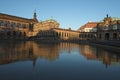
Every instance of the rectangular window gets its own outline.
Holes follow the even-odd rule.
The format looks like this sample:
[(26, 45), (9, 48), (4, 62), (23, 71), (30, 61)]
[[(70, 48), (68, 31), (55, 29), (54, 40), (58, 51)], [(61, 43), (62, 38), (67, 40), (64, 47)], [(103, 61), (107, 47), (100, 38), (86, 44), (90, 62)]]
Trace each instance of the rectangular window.
[(117, 30), (117, 24), (115, 25), (113, 25), (113, 30)]

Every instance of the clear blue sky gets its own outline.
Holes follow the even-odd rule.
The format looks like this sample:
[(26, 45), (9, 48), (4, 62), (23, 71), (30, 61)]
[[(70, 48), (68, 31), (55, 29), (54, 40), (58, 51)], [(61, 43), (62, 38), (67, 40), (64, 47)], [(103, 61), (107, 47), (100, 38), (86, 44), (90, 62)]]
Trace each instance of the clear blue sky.
[(51, 16), (60, 23), (60, 27), (63, 28), (67, 28), (71, 27), (73, 30), (77, 30), (79, 27), (83, 25), (89, 21), (94, 21), (94, 22), (102, 20), (106, 15), (107, 14), (108, 14), (113, 17), (120, 17), (120, 0), (0, 0), (0, 13), (5, 13), (7, 14), (14, 15), (27, 18), (32, 18), (35, 9), (36, 7), (37, 16), (39, 21), (41, 20), (45, 20), (50, 18)]

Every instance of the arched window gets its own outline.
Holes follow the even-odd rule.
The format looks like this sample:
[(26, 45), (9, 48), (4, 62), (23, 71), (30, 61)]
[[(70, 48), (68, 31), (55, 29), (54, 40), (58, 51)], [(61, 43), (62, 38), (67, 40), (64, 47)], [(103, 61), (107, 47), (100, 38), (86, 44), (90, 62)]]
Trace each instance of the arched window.
[(16, 27), (16, 23), (14, 21), (13, 25), (14, 29)]
[(13, 32), (13, 36), (16, 36), (16, 32), (14, 30)]
[(117, 40), (117, 33), (113, 33), (113, 39), (116, 40)]
[(93, 38), (93, 34), (91, 34), (91, 38)]
[(66, 34), (65, 32), (65, 36), (66, 38)]
[(58, 37), (58, 32), (55, 32), (55, 37)]
[(99, 39), (101, 39), (101, 34), (99, 34)]
[(110, 37), (109, 33), (106, 33), (105, 36), (105, 40), (109, 40)]
[(1, 38), (3, 37), (5, 32), (3, 31), (5, 30), (0, 30), (0, 34)]
[(25, 30), (26, 26), (25, 23), (24, 25), (23, 23), (22, 26)]
[(22, 32), (20, 32), (19, 35), (20, 38), (22, 36)]
[(20, 23), (18, 23), (18, 28), (21, 28), (22, 27)]
[(90, 38), (90, 34), (89, 35), (88, 33), (87, 38)]
[(61, 36), (61, 32), (59, 32), (59, 38)]
[(11, 34), (11, 32), (9, 30), (7, 33), (7, 36), (10, 36)]
[(81, 34), (79, 34), (79, 38), (81, 38)]
[(11, 22), (11, 27), (13, 27), (13, 22)]
[(69, 36), (67, 32), (67, 38)]
[(0, 27), (3, 27), (4, 26), (4, 22), (2, 21), (0, 21)]
[(62, 32), (62, 37), (64, 37), (64, 32)]
[(84, 38), (86, 38), (86, 34), (84, 34)]
[(10, 23), (11, 22), (7, 21), (7, 28), (10, 28)]
[(24, 31), (24, 36), (25, 38), (26, 34)]
[(83, 36), (84, 35), (80, 34), (80, 38), (83, 38)]

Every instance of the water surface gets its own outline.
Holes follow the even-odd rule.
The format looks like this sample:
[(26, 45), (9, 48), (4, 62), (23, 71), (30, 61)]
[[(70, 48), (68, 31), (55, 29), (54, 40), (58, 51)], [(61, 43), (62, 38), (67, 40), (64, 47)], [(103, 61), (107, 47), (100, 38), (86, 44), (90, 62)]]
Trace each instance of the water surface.
[(103, 48), (95, 46), (93, 46), (85, 44), (65, 43), (42, 43), (27, 41), (29, 42), (0, 42), (0, 80), (120, 80), (120, 53), (113, 50), (112, 51), (108, 49), (106, 50)]

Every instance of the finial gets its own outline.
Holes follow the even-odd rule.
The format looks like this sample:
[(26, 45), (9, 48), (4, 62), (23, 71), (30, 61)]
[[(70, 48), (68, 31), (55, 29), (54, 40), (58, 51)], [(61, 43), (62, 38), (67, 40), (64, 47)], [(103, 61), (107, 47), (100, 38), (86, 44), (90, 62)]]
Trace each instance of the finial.
[(53, 16), (52, 17), (51, 15), (50, 20), (53, 20)]
[(34, 13), (36, 13), (36, 9), (35, 7)]

